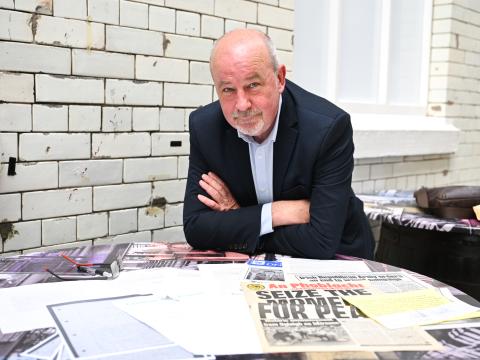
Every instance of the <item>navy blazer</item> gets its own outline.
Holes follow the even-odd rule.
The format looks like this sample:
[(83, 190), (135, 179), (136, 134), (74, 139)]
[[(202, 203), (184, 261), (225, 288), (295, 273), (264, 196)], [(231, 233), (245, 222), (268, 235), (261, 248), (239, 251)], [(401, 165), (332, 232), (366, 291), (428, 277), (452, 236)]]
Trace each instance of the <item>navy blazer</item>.
[[(273, 200), (310, 199), (310, 222), (306, 224), (276, 227), (273, 233), (259, 236), (261, 224), (261, 206), (257, 201), (250, 161), (248, 144), (238, 137), (237, 130), (229, 125), (223, 115), (219, 102), (214, 102), (191, 113), (190, 118), (190, 152), (188, 177), (185, 196), (183, 217), (186, 240), (193, 248), (239, 251), (248, 253), (270, 252), (308, 258), (331, 259), (337, 253), (372, 259), (374, 243), (370, 228), (363, 210), (363, 204), (354, 194), (351, 188), (354, 147), (352, 137), (353, 132), (348, 114), (328, 101), (308, 92), (288, 80), (282, 96), (282, 103), (273, 158)], [(213, 171), (224, 181), (239, 204), (239, 209), (222, 212), (213, 211), (196, 199), (199, 193), (208, 196), (199, 185), (201, 174)]]

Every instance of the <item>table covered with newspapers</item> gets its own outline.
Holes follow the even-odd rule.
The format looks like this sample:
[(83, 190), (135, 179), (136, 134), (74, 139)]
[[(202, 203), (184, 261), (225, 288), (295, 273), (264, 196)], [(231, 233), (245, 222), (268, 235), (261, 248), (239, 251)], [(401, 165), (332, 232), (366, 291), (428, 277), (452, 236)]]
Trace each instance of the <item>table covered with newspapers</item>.
[(184, 243), (131, 243), (88, 246), (0, 258), (0, 359), (313, 359), (317, 358), (340, 359), (475, 359), (480, 358), (480, 303), (458, 290), (428, 277), (377, 262), (338, 255), (335, 260), (314, 260), (262, 255), (251, 257), (239, 253), (215, 251), (196, 251)]

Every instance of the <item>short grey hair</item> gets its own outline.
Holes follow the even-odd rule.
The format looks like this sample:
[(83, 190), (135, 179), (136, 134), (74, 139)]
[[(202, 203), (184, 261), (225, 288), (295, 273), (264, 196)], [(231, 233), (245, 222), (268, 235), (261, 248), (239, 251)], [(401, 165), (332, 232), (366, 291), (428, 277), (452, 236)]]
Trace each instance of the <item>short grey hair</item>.
[[(277, 73), (279, 67), (279, 63), (275, 46), (273, 42), (269, 36), (263, 32), (255, 29), (251, 29), (261, 35), (268, 52), (274, 72)], [(210, 54), (210, 70), (212, 70), (212, 59), (218, 44), (224, 37), (230, 33), (235, 30), (226, 33), (214, 42), (214, 44)]]

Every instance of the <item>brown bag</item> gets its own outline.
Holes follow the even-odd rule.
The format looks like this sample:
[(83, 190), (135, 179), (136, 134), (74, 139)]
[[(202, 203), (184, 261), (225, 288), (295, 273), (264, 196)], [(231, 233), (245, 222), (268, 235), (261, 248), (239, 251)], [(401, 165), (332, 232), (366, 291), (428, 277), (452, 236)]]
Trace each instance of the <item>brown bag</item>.
[(428, 188), (422, 187), (414, 193), (417, 205), (425, 211), (440, 217), (447, 218), (474, 219), (476, 218), (472, 207), (480, 204), (480, 186), (444, 186), (446, 187)]

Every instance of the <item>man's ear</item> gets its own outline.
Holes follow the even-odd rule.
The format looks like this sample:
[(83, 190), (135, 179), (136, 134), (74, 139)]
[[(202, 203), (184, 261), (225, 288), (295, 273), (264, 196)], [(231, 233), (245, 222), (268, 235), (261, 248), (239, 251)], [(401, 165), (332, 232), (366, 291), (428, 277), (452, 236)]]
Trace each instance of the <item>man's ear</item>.
[(286, 81), (286, 69), (285, 65), (281, 64), (283, 65), (279, 65), (276, 75), (278, 83), (278, 87), (279, 93), (283, 93), (285, 87)]

